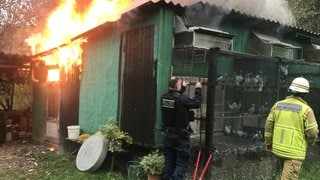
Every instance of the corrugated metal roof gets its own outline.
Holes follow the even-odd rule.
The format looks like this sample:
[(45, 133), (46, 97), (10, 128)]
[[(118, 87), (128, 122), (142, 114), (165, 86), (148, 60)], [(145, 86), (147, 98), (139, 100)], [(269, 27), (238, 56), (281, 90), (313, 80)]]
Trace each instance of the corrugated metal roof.
[(17, 65), (22, 65), (30, 62), (30, 56), (17, 54), (6, 53), (2, 51), (0, 51), (0, 64), (4, 64)]
[(275, 24), (280, 24), (284, 26), (285, 27), (301, 31), (311, 34), (318, 36), (320, 36), (320, 33), (311, 31), (298, 26), (293, 25), (283, 24), (281, 22), (274, 20), (263, 17), (259, 17), (254, 15), (248, 14), (245, 13), (238, 10), (233, 9), (232, 12), (236, 13), (240, 15), (245, 16), (249, 18), (251, 17), (252, 18), (259, 19), (265, 22), (267, 22)]
[(295, 46), (291, 44), (287, 43), (281, 41), (275, 37), (269, 36), (261, 33), (255, 32), (253, 30), (253, 34), (255, 34), (263, 43), (267, 44), (278, 45), (290, 48), (303, 48), (301, 47)]
[(14, 54), (6, 53), (2, 51), (0, 51), (0, 80), (18, 83), (24, 83), (30, 80), (30, 71), (31, 57), (26, 55)]

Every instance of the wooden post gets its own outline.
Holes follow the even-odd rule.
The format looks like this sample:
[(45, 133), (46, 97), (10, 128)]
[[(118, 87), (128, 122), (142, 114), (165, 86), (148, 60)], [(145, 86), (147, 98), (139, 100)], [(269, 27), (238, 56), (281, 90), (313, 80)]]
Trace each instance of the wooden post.
[[(208, 157), (212, 156), (211, 151), (214, 149), (213, 144), (214, 123), (215, 97), (215, 91), (217, 82), (216, 81), (217, 58), (218, 56), (219, 48), (212, 48), (209, 50), (208, 61), (208, 76), (207, 97), (207, 101), (206, 122), (205, 143), (205, 156)], [(211, 175), (211, 172), (209, 171), (206, 176), (210, 179)]]
[(213, 140), (214, 120), (214, 111), (215, 97), (216, 79), (216, 75), (217, 57), (219, 49), (220, 48), (209, 49), (208, 64), (208, 82), (207, 99), (207, 103), (206, 122), (205, 143), (205, 148), (206, 152), (210, 151), (213, 145)]

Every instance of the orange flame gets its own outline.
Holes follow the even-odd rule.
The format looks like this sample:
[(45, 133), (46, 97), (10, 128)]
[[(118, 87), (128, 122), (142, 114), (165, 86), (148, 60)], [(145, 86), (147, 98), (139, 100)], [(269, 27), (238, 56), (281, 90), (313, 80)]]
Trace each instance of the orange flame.
[(82, 61), (81, 57), (82, 53), (82, 49), (81, 46), (83, 42), (86, 42), (86, 38), (80, 38), (76, 40), (71, 39), (97, 26), (108, 21), (115, 21), (119, 18), (123, 10), (127, 8), (132, 2), (132, 0), (91, 0), (88, 6), (83, 6), (79, 11), (79, 2), (77, 5), (77, 0), (61, 0), (61, 2), (57, 9), (49, 16), (45, 29), (40, 33), (34, 34), (26, 39), (27, 44), (31, 47), (32, 53), (35, 54), (46, 51), (61, 45), (65, 46), (60, 47), (49, 55), (47, 55), (39, 58), (45, 61), (46, 65), (57, 65), (62, 68), (67, 72), (71, 69), (73, 65), (81, 65)]

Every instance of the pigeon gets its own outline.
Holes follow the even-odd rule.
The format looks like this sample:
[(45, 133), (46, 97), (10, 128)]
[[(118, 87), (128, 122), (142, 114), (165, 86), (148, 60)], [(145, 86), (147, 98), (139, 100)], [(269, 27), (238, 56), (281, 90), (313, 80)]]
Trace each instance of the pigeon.
[(254, 114), (256, 110), (256, 106), (255, 108), (256, 105), (255, 104), (251, 104), (251, 106), (248, 110), (249, 115), (250, 114)]
[(235, 131), (235, 133), (238, 137), (243, 138), (247, 138), (248, 137), (248, 133), (244, 131), (240, 130), (236, 130), (238, 131)]
[(227, 73), (223, 73), (225, 74), (218, 76), (216, 80), (218, 84), (222, 84), (226, 82), (227, 80)]
[(233, 104), (229, 104), (229, 106), (228, 106), (231, 111), (236, 111), (237, 105), (237, 103), (235, 102), (231, 103)]
[(279, 69), (281, 73), (282, 76), (287, 76), (288, 74), (288, 65), (280, 65)]
[(244, 85), (250, 85), (251, 83), (251, 74), (253, 73), (247, 73), (244, 78), (243, 86)]
[(267, 108), (268, 104), (267, 101), (264, 105), (260, 105), (260, 107), (258, 109), (258, 113), (262, 115), (267, 114), (268, 110), (268, 106)]
[(234, 80), (235, 84), (239, 86), (240, 85), (244, 82), (244, 80), (243, 82), (244, 78), (241, 74), (241, 70), (240, 73), (236, 73), (236, 76), (235, 74)]
[(224, 130), (225, 135), (231, 135), (232, 133), (232, 128), (231, 130), (232, 126), (230, 125), (225, 125)]
[(260, 90), (261, 92), (264, 85), (264, 78), (258, 74), (257, 74), (255, 78), (257, 79), (257, 84), (259, 88), (259, 92)]
[(242, 106), (242, 102), (241, 101), (237, 104), (238, 103), (234, 102), (233, 103), (228, 105), (229, 109), (234, 112), (239, 112)]
[(263, 136), (261, 130), (257, 131), (257, 133), (253, 134), (250, 139), (254, 141), (254, 142), (263, 140)]
[(256, 76), (251, 78), (251, 84), (257, 86), (259, 81), (259, 79), (257, 79), (261, 76), (257, 75)]
[(236, 111), (239, 112), (241, 110), (242, 106), (242, 102), (240, 100), (238, 104), (236, 107)]

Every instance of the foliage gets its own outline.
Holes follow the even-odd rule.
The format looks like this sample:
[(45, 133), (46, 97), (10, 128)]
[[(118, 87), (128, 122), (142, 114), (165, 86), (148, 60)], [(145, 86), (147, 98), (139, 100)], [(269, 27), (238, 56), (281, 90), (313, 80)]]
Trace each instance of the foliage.
[(100, 134), (104, 136), (108, 142), (108, 150), (112, 152), (114, 152), (123, 151), (122, 146), (123, 142), (125, 142), (131, 144), (132, 142), (132, 138), (127, 132), (121, 131), (114, 117), (109, 117), (106, 124), (100, 126), (98, 131), (97, 134)]
[(1, 51), (13, 53), (24, 54), (30, 54), (30, 49), (24, 41), (27, 38), (35, 31), (41, 30), (44, 23), (45, 23), (48, 15), (57, 5), (60, 1), (44, 0), (0, 0), (0, 39), (1, 39), (0, 43)]
[(0, 24), (13, 24), (17, 25), (34, 24), (34, 14), (32, 1), (28, 0), (14, 0), (12, 1), (1, 1), (0, 5), (1, 11), (0, 10), (1, 17)]
[(13, 88), (13, 83), (12, 83), (5, 81), (0, 81), (0, 109), (7, 110), (11, 110), (12, 108), (12, 104)]
[(1, 50), (9, 51), (13, 50), (23, 43), (25, 33), (20, 33), (28, 28), (25, 27), (35, 24), (35, 20), (34, 7), (30, 0), (21, 0), (5, 1), (1, 0), (0, 3), (0, 37), (1, 39), (0, 44)]
[(129, 161), (127, 165), (128, 169), (128, 179), (130, 176), (130, 179), (139, 180), (145, 180), (147, 177), (147, 175), (145, 171), (143, 170), (142, 166), (141, 166), (139, 161)]
[(310, 31), (320, 32), (320, 24), (318, 23), (320, 20), (320, 1), (318, 0), (310, 0), (306, 1), (300, 0), (288, 0), (289, 5), (295, 18), (296, 18), (297, 26), (302, 27), (305, 29), (312, 30)]
[(28, 108), (29, 107), (31, 107), (32, 103), (32, 86), (28, 84), (15, 84), (14, 86), (13, 103), (13, 109), (18, 110), (24, 110)]
[(164, 166), (164, 156), (161, 154), (160, 154), (158, 150), (156, 150), (146, 155), (141, 158), (140, 164), (143, 170), (148, 174), (162, 174)]

